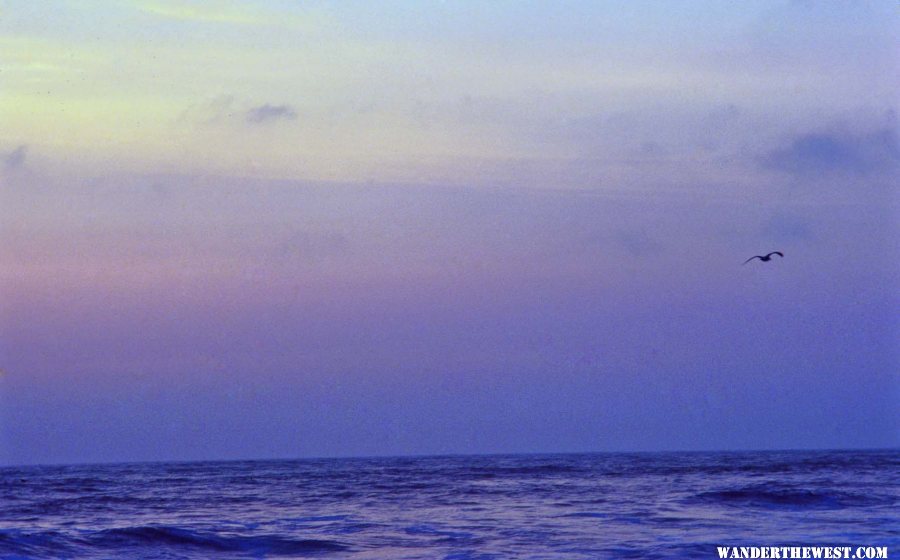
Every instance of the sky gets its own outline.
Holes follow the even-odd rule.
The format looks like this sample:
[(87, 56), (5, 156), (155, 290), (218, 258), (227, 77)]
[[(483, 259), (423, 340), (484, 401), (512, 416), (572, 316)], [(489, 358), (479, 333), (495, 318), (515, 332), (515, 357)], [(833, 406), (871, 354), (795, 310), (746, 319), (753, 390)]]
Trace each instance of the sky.
[[(107, 0), (0, 0), (0, 464), (441, 454), (897, 447), (900, 443), (900, 273), (898, 100), (900, 96), (900, 10), (895, 2), (728, 1), (358, 2)], [(749, 257), (777, 250), (785, 257), (742, 264)]]

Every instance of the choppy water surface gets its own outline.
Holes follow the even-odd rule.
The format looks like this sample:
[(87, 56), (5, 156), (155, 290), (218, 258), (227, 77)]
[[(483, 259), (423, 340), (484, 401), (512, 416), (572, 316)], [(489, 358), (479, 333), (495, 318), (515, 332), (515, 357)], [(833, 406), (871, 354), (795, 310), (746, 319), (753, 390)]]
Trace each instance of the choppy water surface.
[(611, 454), (398, 458), (55, 466), (0, 469), (0, 558), (174, 559), (181, 558), (409, 558), (479, 559), (498, 558), (715, 558), (715, 545), (887, 545), (893, 556), (900, 548), (900, 451)]

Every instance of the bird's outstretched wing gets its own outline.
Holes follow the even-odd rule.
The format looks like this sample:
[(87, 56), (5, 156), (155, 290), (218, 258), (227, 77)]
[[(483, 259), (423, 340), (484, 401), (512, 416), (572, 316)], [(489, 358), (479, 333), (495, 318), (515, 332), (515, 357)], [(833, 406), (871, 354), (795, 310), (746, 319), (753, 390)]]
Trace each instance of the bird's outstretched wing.
[(773, 251), (767, 255), (767, 257), (771, 257), (772, 255), (776, 255), (776, 254), (781, 257), (784, 257), (783, 253), (782, 253), (779, 251)]
[(753, 260), (759, 258), (761, 261), (763, 257), (758, 255), (756, 256), (754, 256), (746, 260), (743, 264), (746, 264)]

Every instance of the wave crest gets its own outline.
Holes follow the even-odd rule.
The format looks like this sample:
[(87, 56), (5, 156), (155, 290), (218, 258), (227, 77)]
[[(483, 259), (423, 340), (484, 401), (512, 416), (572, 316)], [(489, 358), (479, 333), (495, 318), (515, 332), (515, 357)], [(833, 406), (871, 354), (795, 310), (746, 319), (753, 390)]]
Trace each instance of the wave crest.
[(257, 554), (307, 554), (342, 551), (347, 550), (347, 546), (336, 541), (312, 539), (293, 539), (275, 536), (226, 536), (166, 526), (139, 526), (102, 530), (89, 537), (92, 544), (110, 547), (153, 546), (184, 547), (196, 548), (220, 552), (251, 552)]

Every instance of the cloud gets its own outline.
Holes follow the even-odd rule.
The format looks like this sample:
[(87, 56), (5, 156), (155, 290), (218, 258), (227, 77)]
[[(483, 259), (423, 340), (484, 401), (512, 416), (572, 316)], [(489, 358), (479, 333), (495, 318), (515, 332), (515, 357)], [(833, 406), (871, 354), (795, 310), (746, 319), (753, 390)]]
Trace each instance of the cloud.
[(638, 230), (622, 230), (618, 232), (615, 237), (616, 243), (634, 257), (643, 257), (656, 255), (662, 252), (664, 248), (663, 244), (653, 237), (648, 234), (644, 229)]
[(769, 218), (762, 226), (761, 233), (764, 238), (783, 243), (803, 241), (808, 241), (815, 238), (808, 220), (798, 215), (787, 213), (777, 213)]
[(248, 123), (252, 125), (268, 124), (282, 120), (289, 121), (296, 120), (298, 115), (295, 109), (290, 104), (275, 105), (268, 103), (254, 106), (240, 100), (231, 95), (221, 95), (216, 97), (191, 105), (179, 116), (178, 122), (182, 124), (205, 126), (238, 126), (242, 123)]
[(771, 151), (762, 158), (763, 167), (796, 175), (820, 175), (830, 173), (844, 173), (860, 175), (887, 173), (900, 169), (900, 147), (896, 127), (888, 125), (865, 133), (856, 133), (845, 131), (819, 132), (801, 134), (793, 138), (787, 146)]
[(191, 3), (157, 0), (159, 1), (141, 1), (134, 4), (135, 8), (142, 12), (156, 16), (176, 20), (211, 23), (251, 24), (256, 25), (267, 23), (266, 19), (255, 13), (246, 10), (242, 10), (228, 3), (216, 2), (211, 4), (195, 2)]
[(213, 125), (223, 123), (234, 118), (234, 115), (237, 110), (234, 96), (230, 95), (220, 95), (211, 99), (193, 104), (186, 109), (178, 118), (178, 122), (183, 124), (200, 125)]
[(21, 145), (3, 156), (3, 164), (5, 169), (10, 170), (21, 168), (25, 163), (28, 149), (26, 145)]
[(298, 117), (296, 112), (290, 105), (271, 105), (267, 103), (257, 107), (253, 107), (246, 112), (246, 118), (247, 122), (258, 124), (281, 120), (294, 120)]
[(316, 261), (346, 253), (349, 246), (349, 241), (343, 233), (335, 231), (308, 231), (301, 230), (292, 233), (285, 238), (277, 249), (276, 254), (277, 258), (298, 258), (304, 260)]
[(249, 2), (237, 2), (233, 0), (130, 0), (129, 4), (136, 10), (149, 16), (175, 22), (201, 24), (228, 25), (244, 27), (257, 27), (262, 26), (312, 32), (326, 28), (333, 24), (333, 19), (325, 12), (321, 10), (301, 9), (297, 7), (288, 10), (280, 9), (260, 3), (256, 6), (251, 6)]

